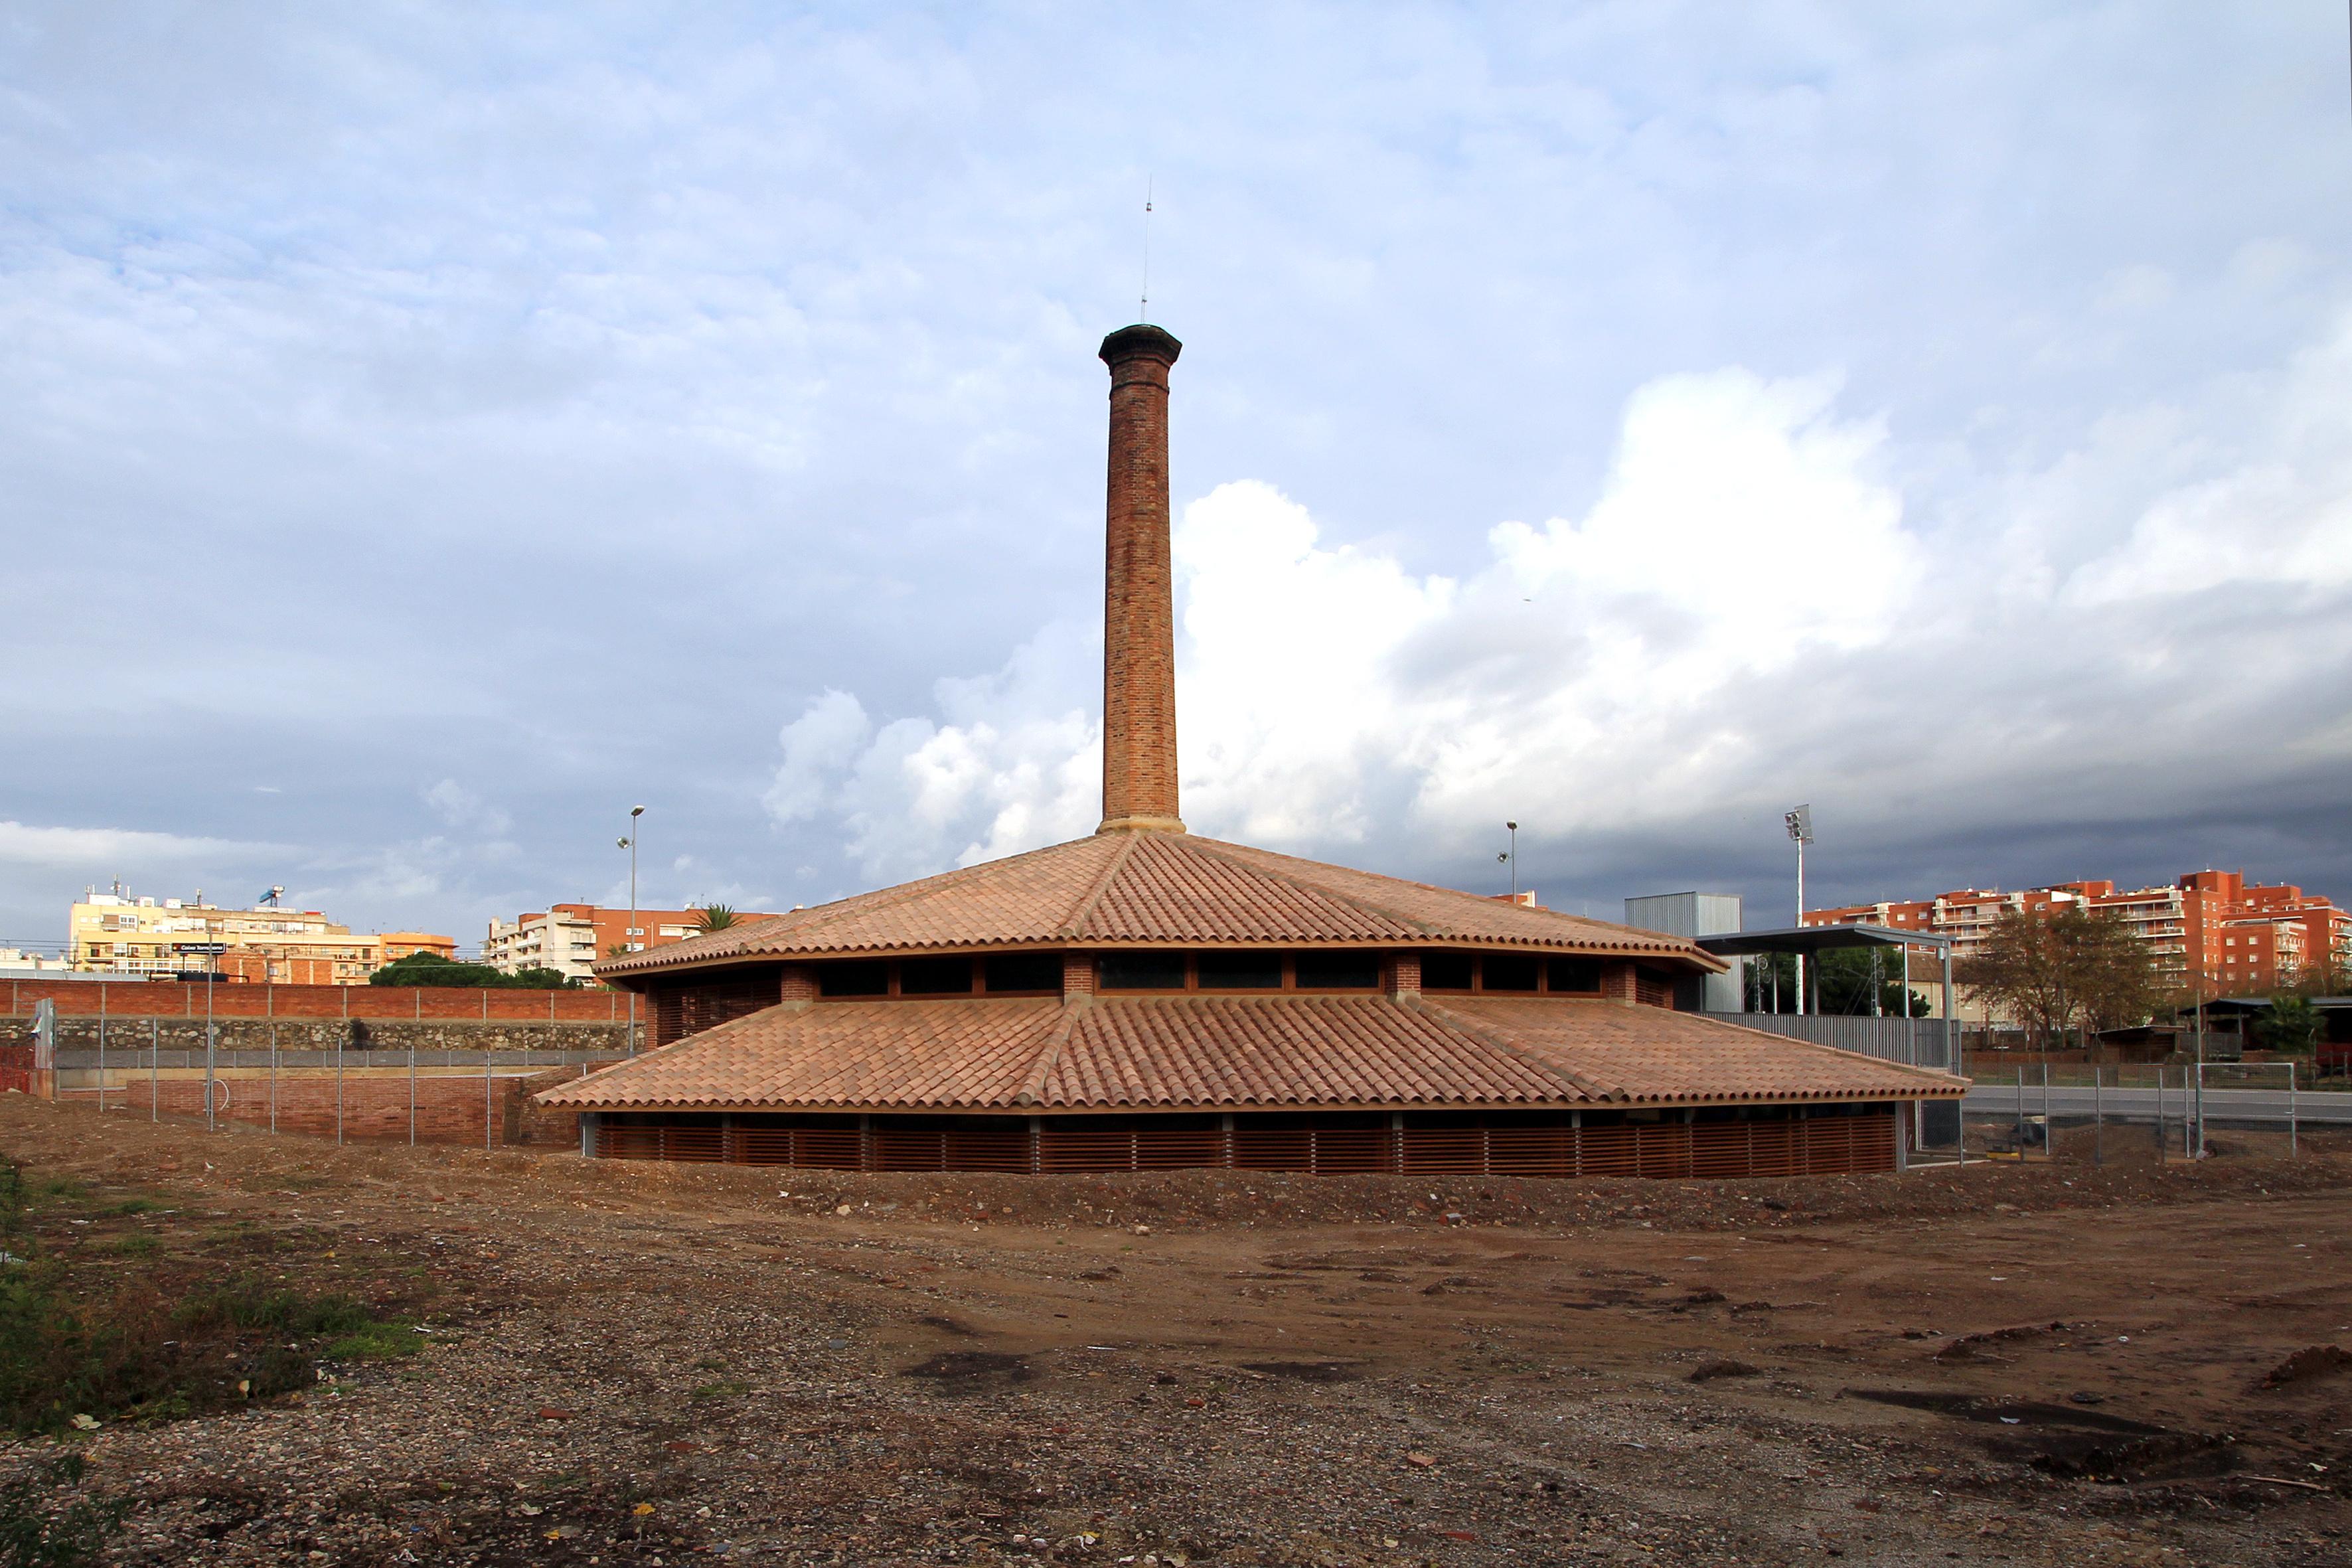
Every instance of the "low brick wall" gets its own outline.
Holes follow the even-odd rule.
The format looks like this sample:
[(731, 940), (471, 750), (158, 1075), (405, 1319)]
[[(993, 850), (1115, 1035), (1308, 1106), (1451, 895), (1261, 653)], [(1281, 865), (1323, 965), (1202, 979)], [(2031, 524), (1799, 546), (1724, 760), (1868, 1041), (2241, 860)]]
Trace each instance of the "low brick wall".
[(175, 982), (11, 979), (0, 982), (0, 997), (9, 1016), (27, 1016), (46, 998), (62, 1017), (203, 1017), (209, 991), (213, 1016), (292, 1019), (336, 1019), (625, 1024), (632, 1013), (629, 994), (604, 988), (547, 991), (499, 988), (216, 984)]
[[(215, 1118), (237, 1125), (332, 1140), (340, 1134), (345, 1142), (406, 1143), (411, 1138), (412, 1105), (416, 1142), (578, 1146), (577, 1113), (549, 1111), (529, 1104), (529, 1095), (580, 1076), (573, 1068), (521, 1075), (418, 1074), (413, 1083), (406, 1073), (379, 1068), (342, 1074), (312, 1068), (270, 1075), (247, 1069), (215, 1076)], [(152, 1079), (143, 1074), (110, 1072), (102, 1101), (108, 1113), (203, 1122), (206, 1081), (201, 1070), (181, 1069)], [(94, 1082), (63, 1097), (84, 1104), (99, 1099)]]
[[(247, 1052), (332, 1052), (340, 1047), (347, 1052), (551, 1051), (627, 1052), (631, 1039), (627, 1021), (489, 1022), (382, 1019), (319, 1020), (221, 1016), (215, 1015), (218, 1050)], [(200, 1012), (196, 1017), (62, 1016), (58, 1018), (56, 1047), (59, 1053), (97, 1051), (102, 1027), (107, 1052), (203, 1051), (206, 1024)], [(0, 1017), (0, 1046), (27, 1044), (32, 1040), (30, 1017)], [(642, 1019), (636, 1043), (646, 1044)]]

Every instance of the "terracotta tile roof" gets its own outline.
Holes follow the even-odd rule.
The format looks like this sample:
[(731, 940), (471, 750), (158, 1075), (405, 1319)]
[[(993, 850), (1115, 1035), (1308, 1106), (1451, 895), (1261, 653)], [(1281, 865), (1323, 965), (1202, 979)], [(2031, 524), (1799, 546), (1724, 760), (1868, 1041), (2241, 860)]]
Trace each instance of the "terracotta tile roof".
[(544, 1104), (588, 1109), (671, 1107), (971, 1110), (1408, 1106), (1589, 1106), (1938, 1097), (1960, 1092), (1963, 1080), (1670, 1010), (1599, 1000), (1397, 1000), (1383, 995), (1181, 996), (833, 1003), (774, 1006), (541, 1095)]
[(749, 959), (1045, 945), (1513, 943), (1569, 952), (1650, 955), (1719, 970), (1723, 963), (1682, 939), (1182, 834), (1148, 832), (1099, 835), (762, 921), (596, 964), (599, 976), (623, 978)]

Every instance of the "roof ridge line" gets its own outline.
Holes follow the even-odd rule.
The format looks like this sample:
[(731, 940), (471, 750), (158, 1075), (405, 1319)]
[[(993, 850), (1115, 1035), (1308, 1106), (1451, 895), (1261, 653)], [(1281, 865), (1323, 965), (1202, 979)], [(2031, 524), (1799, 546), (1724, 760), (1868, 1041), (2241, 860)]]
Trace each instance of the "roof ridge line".
[[(1515, 904), (1502, 899), (1383, 872), (1315, 861), (1252, 845), (1242, 845), (1193, 837), (1194, 846), (1243, 850), (1245, 855), (1265, 856), (1399, 884), (1423, 891), (1490, 903), (1588, 926), (1603, 926), (1624, 935), (1588, 940), (1587, 945), (1597, 946), (1613, 941), (1622, 951), (1674, 953), (1705, 952), (1693, 939), (1677, 938), (1591, 917), (1537, 906)], [(1270, 868), (1254, 866), (1249, 868), (1359, 909), (1368, 909), (1434, 934), (1432, 925), (1352, 895), (1328, 889)], [(1538, 944), (1543, 938), (1500, 938), (1503, 942)], [(1219, 856), (1229, 864), (1244, 865), (1248, 862), (1229, 855)]]
[(1066, 996), (1061, 1017), (1033, 1068), (1013, 1098), (1015, 1104), (1039, 1104), (1045, 1081), (1060, 1060), (1078, 1017), (1090, 1007), (1091, 995), (1083, 997)]
[(1533, 1056), (1498, 1038), (1476, 1022), (1417, 995), (1410, 1001), (1398, 997), (1398, 1005), (1429, 1015), (1504, 1055), (1549, 1077), (1564, 1080), (1580, 1093), (1596, 1100), (1630, 1100), (1633, 1097), (1621, 1089), (1603, 1087), (1581, 1074)]
[(1221, 841), (1195, 838), (1191, 847), (1227, 866), (1274, 880), (1292, 888), (1408, 927), (1426, 936), (1434, 937), (1439, 933), (1431, 923), (1357, 897), (1314, 885), (1281, 870), (1251, 864), (1247, 860), (1222, 853), (1224, 847)]
[[(683, 962), (694, 963), (705, 959), (759, 958), (778, 955), (748, 949), (740, 943), (752, 931), (803, 914), (815, 917), (796, 922), (788, 929), (792, 934), (819, 931), (847, 917), (897, 907), (940, 889), (941, 885), (957, 882), (987, 871), (1085, 840), (1067, 840), (967, 866), (957, 867), (908, 881), (856, 893), (802, 910), (788, 911), (754, 923), (743, 931), (736, 944), (722, 952), (693, 955)], [(643, 967), (621, 973), (648, 973), (663, 964), (681, 962), (670, 955), (680, 943), (635, 955)], [(657, 962), (651, 956), (657, 952), (665, 955)]]
[(1142, 837), (1141, 832), (1129, 832), (1106, 868), (1077, 906), (1070, 912), (1055, 934), (1064, 939), (1076, 939), (1080, 928), (1091, 915), (1106, 895), (1112, 881), (1129, 862)]

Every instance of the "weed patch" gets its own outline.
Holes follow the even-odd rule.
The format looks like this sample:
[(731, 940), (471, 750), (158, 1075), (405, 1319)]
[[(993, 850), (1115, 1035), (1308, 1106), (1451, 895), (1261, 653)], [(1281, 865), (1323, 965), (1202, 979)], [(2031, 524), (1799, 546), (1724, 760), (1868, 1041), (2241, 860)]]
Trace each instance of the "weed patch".
[(415, 1353), (420, 1342), (412, 1324), (394, 1320), (373, 1321), (328, 1343), (323, 1353), (330, 1360), (373, 1360), (388, 1359)]
[(79, 1494), (86, 1466), (80, 1454), (68, 1453), (41, 1458), (0, 1484), (0, 1568), (81, 1568), (100, 1563), (107, 1540), (120, 1529), (125, 1507), (119, 1502), (104, 1502)]
[[(43, 1231), (64, 1222), (44, 1214), (34, 1199), (79, 1184), (28, 1182), (16, 1164), (0, 1159), (0, 1248), (23, 1260), (0, 1268), (0, 1429), (28, 1435), (62, 1432), (79, 1419), (166, 1421), (307, 1389), (318, 1383), (320, 1360), (380, 1361), (413, 1353), (420, 1342), (409, 1320), (394, 1320), (349, 1294), (313, 1292), (239, 1271), (222, 1278), (219, 1263), (169, 1255), (156, 1237), (141, 1232), (96, 1233), (77, 1275), (74, 1252), (44, 1248)], [(16, 1562), (0, 1550), (0, 1568)]]

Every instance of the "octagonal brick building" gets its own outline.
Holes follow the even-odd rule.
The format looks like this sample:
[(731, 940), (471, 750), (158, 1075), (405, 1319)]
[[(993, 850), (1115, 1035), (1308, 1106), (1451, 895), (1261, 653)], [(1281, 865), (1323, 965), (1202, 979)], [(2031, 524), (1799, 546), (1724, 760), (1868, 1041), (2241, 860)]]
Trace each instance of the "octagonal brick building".
[(876, 1170), (1076, 1172), (1204, 1167), (1311, 1172), (1735, 1176), (1895, 1169), (1904, 1159), (1913, 1103), (1962, 1094), (1965, 1080), (1675, 1011), (1675, 980), (1724, 966), (1690, 941), (1190, 835), (1179, 811), (1167, 452), (1169, 376), (1181, 345), (1158, 326), (1116, 331), (1100, 350), (1112, 373), (1106, 558), (1103, 823), (1090, 837), (603, 962), (598, 975), (645, 997), (652, 1049), (538, 1098), (579, 1112), (589, 1155)]

